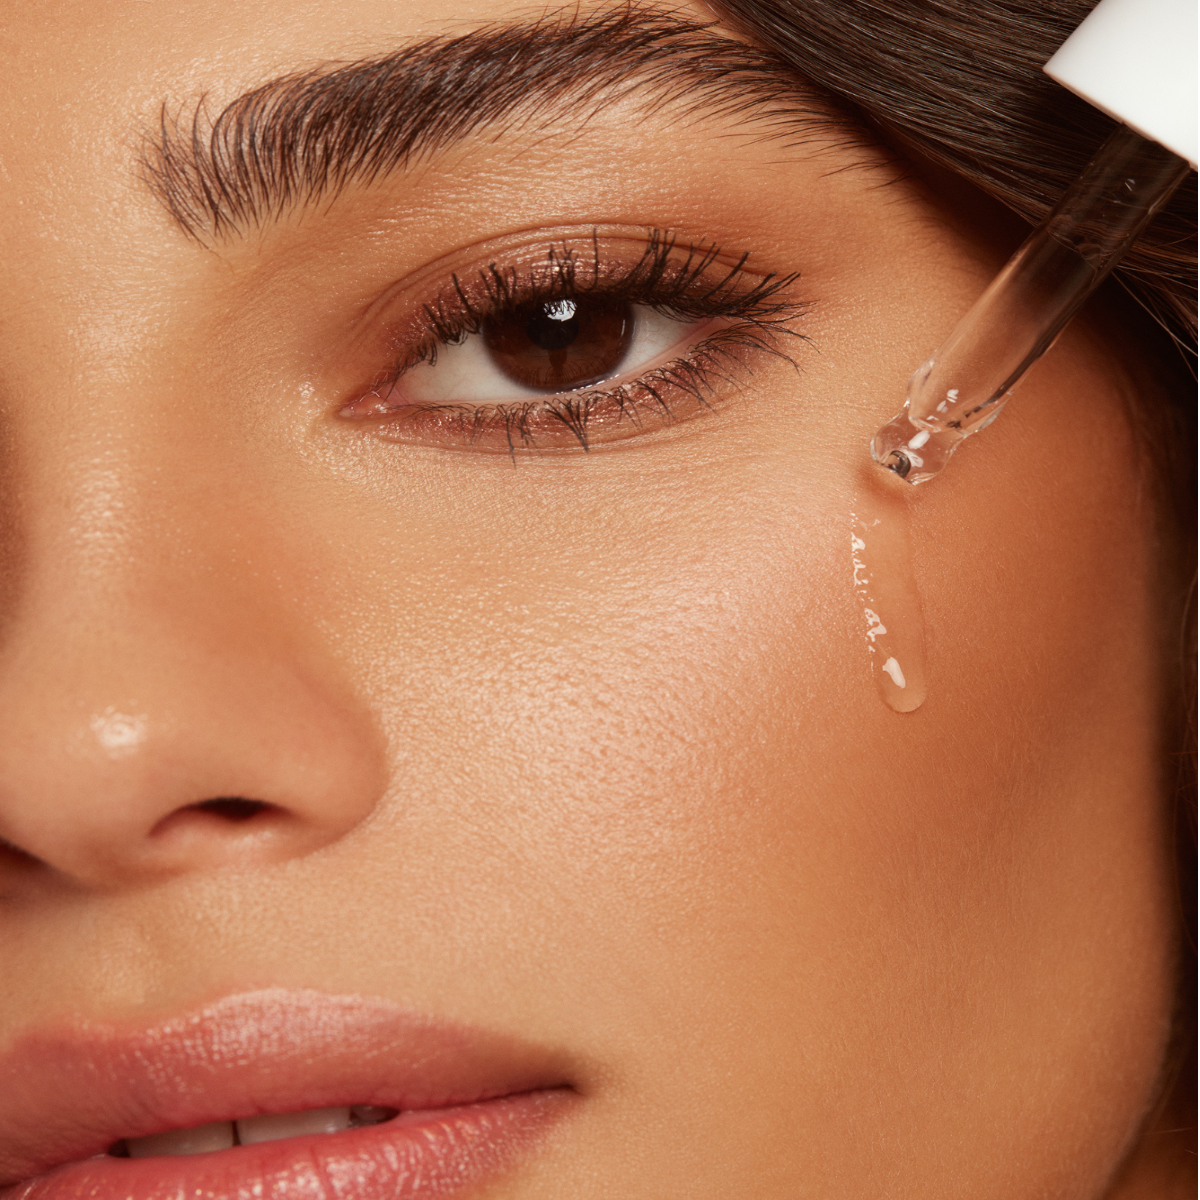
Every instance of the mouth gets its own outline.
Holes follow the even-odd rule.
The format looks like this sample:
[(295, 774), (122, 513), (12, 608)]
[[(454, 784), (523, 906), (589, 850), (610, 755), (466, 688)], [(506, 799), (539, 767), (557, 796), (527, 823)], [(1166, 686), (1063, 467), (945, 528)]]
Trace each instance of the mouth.
[(174, 1130), (146, 1137), (121, 1139), (109, 1152), (114, 1157), (139, 1158), (207, 1153), (230, 1148), (315, 1134), (335, 1133), (348, 1129), (380, 1124), (396, 1119), (399, 1110), (373, 1105), (352, 1105), (309, 1110), (295, 1113), (261, 1115), (244, 1119), (213, 1122), (192, 1129)]
[(507, 1168), (579, 1099), (560, 1055), (515, 1039), (419, 1017), (384, 1000), (273, 989), (233, 996), (179, 1018), (141, 1029), (93, 1022), (27, 1033), (0, 1061), (0, 1200), (225, 1200), (229, 1197), (283, 1195), (301, 1200), (359, 1200), (375, 1196), (407, 1200), (450, 1197)]

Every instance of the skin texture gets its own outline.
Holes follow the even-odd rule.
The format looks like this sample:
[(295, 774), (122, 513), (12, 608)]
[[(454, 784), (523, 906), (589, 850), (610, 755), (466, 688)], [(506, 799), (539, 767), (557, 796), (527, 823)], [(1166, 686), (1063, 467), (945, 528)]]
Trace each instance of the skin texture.
[[(849, 523), (871, 433), (898, 408), (907, 377), (983, 287), (1007, 250), (964, 227), (871, 147), (835, 134), (792, 146), (735, 120), (642, 112), (636, 95), (578, 123), (485, 137), (252, 236), (207, 248), (179, 232), (133, 169), (140, 129), (154, 126), (162, 100), (220, 105), (267, 77), (521, 15), (502, 6), (350, 0), (332, 5), (95, 2), (9, 6), (0, 36), (0, 471), (0, 836), (19, 850), (0, 863), (0, 1046), (51, 1017), (153, 1018), (251, 987), (286, 986), (375, 995), (562, 1050), (584, 1102), (529, 1163), (481, 1192), (489, 1197), (1104, 1197), (1155, 1103), (1171, 1017), (1176, 926), (1160, 763), (1167, 652), (1154, 472), (1127, 415), (1143, 387), (1109, 339), (1081, 322), (1037, 367), (1000, 421), (908, 506), (928, 638), (929, 700), (913, 715), (888, 711), (872, 688), (850, 576)], [(716, 244), (761, 272), (799, 272), (796, 366), (762, 356), (716, 394), (712, 412), (605, 447), (522, 457), (390, 440), (336, 415), (386, 361), (378, 332), (356, 314), (390, 287), (416, 304), (420, 281), (486, 264), (490, 244), (599, 226), (636, 240), (650, 226)], [(186, 807), (222, 795), (276, 805), (265, 821), (231, 824)]]

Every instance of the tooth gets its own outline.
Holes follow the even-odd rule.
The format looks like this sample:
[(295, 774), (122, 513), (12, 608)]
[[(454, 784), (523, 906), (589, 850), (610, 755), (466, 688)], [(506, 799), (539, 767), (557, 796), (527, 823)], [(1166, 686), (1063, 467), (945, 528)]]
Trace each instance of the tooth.
[(142, 1138), (126, 1139), (125, 1145), (130, 1157), (137, 1158), (155, 1156), (200, 1154), (234, 1147), (234, 1131), (232, 1122), (224, 1121), (184, 1130), (176, 1130)]
[(337, 1132), (350, 1127), (350, 1107), (338, 1107), (287, 1114), (271, 1114), (239, 1120), (235, 1123), (241, 1144), (251, 1144), (276, 1140), (308, 1134)]

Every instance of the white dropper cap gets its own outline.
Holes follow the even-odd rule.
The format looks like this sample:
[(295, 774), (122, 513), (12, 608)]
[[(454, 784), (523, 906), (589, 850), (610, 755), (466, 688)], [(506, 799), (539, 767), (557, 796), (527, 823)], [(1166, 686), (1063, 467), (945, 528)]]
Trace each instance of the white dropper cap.
[(1055, 80), (1121, 122), (1186, 159), (1195, 168), (1197, 160), (1197, 0), (1102, 0), (1043, 68)]

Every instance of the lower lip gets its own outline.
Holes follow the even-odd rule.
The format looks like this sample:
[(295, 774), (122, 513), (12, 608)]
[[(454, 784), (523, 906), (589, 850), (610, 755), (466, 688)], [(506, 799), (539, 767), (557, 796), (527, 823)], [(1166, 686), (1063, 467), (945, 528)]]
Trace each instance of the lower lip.
[(457, 1195), (508, 1168), (525, 1148), (565, 1112), (570, 1094), (565, 1088), (524, 1093), (473, 1104), (399, 1116), (383, 1124), (341, 1132), (298, 1137), (198, 1155), (166, 1156), (135, 1160), (105, 1156), (66, 1165), (37, 1178), (0, 1190), (0, 1200), (201, 1200), (249, 1200), (253, 1197), (280, 1196), (292, 1200), (428, 1200)]

